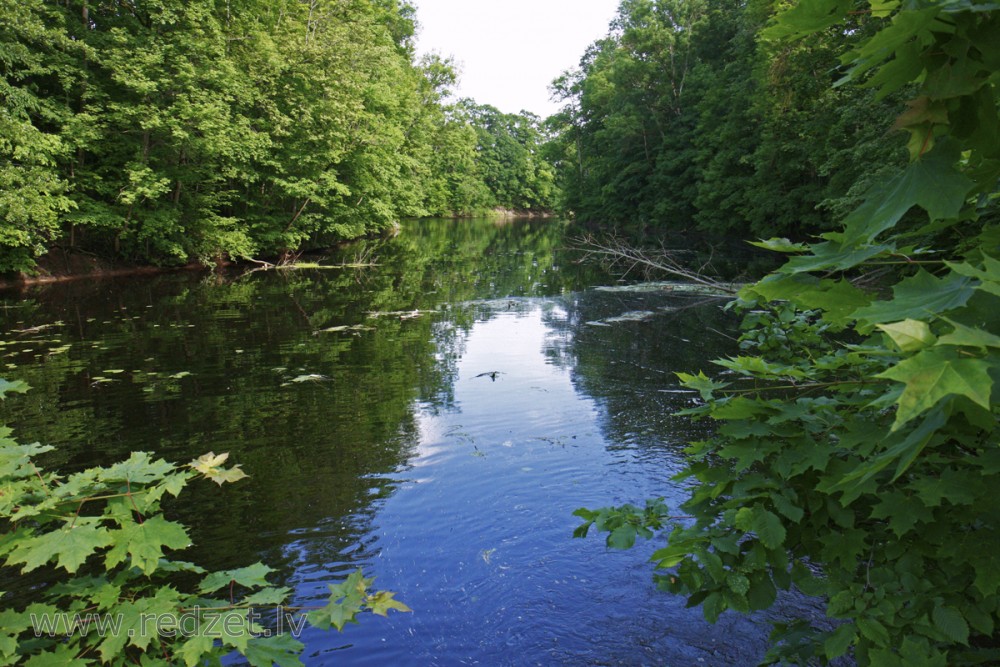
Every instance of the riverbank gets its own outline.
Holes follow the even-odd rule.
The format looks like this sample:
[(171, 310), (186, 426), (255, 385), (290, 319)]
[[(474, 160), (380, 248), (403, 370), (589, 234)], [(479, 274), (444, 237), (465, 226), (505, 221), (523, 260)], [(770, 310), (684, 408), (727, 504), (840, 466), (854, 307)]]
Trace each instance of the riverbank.
[[(208, 271), (240, 264), (242, 261), (219, 258), (211, 263), (192, 261), (177, 265), (159, 265), (139, 264), (106, 258), (81, 250), (55, 247), (37, 258), (33, 273), (22, 272), (0, 275), (0, 290), (19, 290), (42, 285), (92, 278), (112, 278), (182, 271)], [(489, 218), (499, 220), (556, 218), (557, 214), (551, 211), (527, 210), (496, 208), (473, 215), (453, 215), (453, 219)], [(403, 227), (399, 222), (380, 233), (342, 241), (322, 248), (313, 248), (303, 251), (304, 255), (327, 252), (338, 247), (352, 243), (364, 238), (374, 238), (378, 236), (391, 237), (400, 233)], [(418, 222), (426, 219), (414, 218)]]
[(0, 290), (18, 290), (40, 285), (59, 283), (90, 278), (107, 278), (137, 275), (147, 275), (175, 271), (206, 271), (212, 268), (208, 265), (194, 261), (181, 265), (163, 266), (135, 264), (107, 259), (88, 253), (59, 248), (51, 250), (36, 260), (35, 273), (31, 274), (24, 272), (0, 276)]

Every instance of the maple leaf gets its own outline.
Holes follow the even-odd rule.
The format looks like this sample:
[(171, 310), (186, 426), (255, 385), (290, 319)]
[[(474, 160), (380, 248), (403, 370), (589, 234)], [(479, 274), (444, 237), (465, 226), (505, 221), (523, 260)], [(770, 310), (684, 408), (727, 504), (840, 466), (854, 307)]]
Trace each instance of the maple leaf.
[(190, 539), (181, 524), (165, 520), (162, 515), (157, 515), (139, 523), (133, 523), (111, 533), (114, 540), (114, 546), (106, 555), (106, 567), (111, 568), (123, 561), (127, 553), (131, 558), (131, 564), (148, 575), (158, 569), (160, 559), (163, 557), (163, 548), (180, 549), (190, 545)]
[(247, 588), (262, 588), (270, 585), (266, 579), (267, 575), (275, 570), (259, 562), (250, 566), (233, 570), (214, 572), (205, 577), (199, 585), (199, 590), (204, 593), (210, 593), (226, 586), (233, 582)]
[(879, 324), (875, 326), (886, 333), (903, 352), (914, 352), (935, 343), (936, 339), (927, 323), (919, 320), (907, 319), (891, 324)]
[(209, 452), (188, 464), (192, 469), (220, 485), (229, 482), (234, 482), (249, 476), (241, 470), (239, 464), (228, 469), (224, 469), (220, 467), (229, 457), (229, 453), (224, 453), (216, 455), (214, 452)]
[(933, 407), (940, 401), (951, 395), (964, 396), (986, 409), (990, 410), (990, 396), (993, 382), (989, 374), (989, 366), (976, 358), (962, 358), (952, 351), (934, 348), (923, 351), (876, 376), (904, 383), (905, 387), (897, 402), (897, 414), (892, 430), (897, 430), (907, 422)]
[(50, 561), (55, 560), (58, 567), (62, 567), (72, 574), (96, 550), (109, 545), (113, 542), (112, 534), (94, 518), (78, 517), (75, 523), (69, 521), (62, 527), (19, 542), (10, 554), (9, 563), (23, 563), (22, 573), (31, 571)]

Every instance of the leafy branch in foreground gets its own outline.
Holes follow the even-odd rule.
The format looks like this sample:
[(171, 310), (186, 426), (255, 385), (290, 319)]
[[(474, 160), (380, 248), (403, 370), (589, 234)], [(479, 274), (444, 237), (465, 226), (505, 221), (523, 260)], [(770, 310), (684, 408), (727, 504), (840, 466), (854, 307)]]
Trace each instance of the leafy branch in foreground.
[[(301, 609), (283, 606), (291, 590), (267, 583), (272, 569), (260, 563), (234, 570), (209, 573), (193, 563), (171, 559), (167, 553), (189, 546), (190, 540), (184, 526), (165, 517), (159, 504), (167, 496), (177, 497), (192, 480), (208, 479), (221, 485), (247, 477), (237, 466), (224, 468), (228, 455), (210, 453), (181, 466), (136, 451), (125, 461), (106, 467), (95, 467), (64, 477), (40, 468), (34, 461), (53, 447), (15, 442), (6, 427), (0, 429), (0, 568), (5, 580), (12, 580), (17, 566), (22, 574), (39, 572), (28, 605), (13, 607), (8, 599), (0, 610), (0, 665), (115, 665), (220, 664), (223, 657), (235, 651), (256, 667), (298, 665), (303, 644), (289, 634), (276, 634), (257, 610), (265, 608), (281, 616), (278, 626), (302, 628)], [(390, 592), (370, 590), (373, 582), (358, 570), (339, 584), (331, 585), (327, 605), (310, 609), (305, 617), (314, 628), (341, 630), (365, 611), (385, 616), (389, 610), (411, 611)], [(24, 383), (0, 381), (0, 400), (8, 392), (26, 390)]]
[[(1000, 234), (996, 207), (1000, 157), (997, 87), (1000, 64), (1000, 13), (994, 4), (963, 0), (907, 2), (870, 2), (870, 35), (844, 56), (845, 83), (860, 82), (884, 95), (910, 86), (917, 94), (894, 125), (909, 134), (910, 164), (892, 178), (875, 185), (839, 229), (808, 245), (772, 239), (759, 245), (789, 255), (784, 267), (741, 291), (736, 305), (745, 313), (740, 356), (717, 361), (725, 377), (680, 374), (682, 385), (699, 391), (704, 403), (681, 413), (716, 424), (713, 438), (691, 444), (681, 481), (696, 482), (681, 509), (693, 519), (671, 524), (666, 545), (652, 555), (659, 585), (700, 605), (709, 621), (728, 609), (744, 612), (771, 607), (780, 590), (794, 589), (824, 598), (832, 623), (821, 629), (803, 618), (777, 625), (767, 663), (823, 663), (851, 654), (858, 664), (893, 667), (997, 664), (1000, 650), (995, 634), (1000, 616), (1000, 536), (993, 490), (1000, 484), (1000, 407), (995, 386), (1000, 374)], [(783, 13), (763, 37), (771, 49), (821, 30), (837, 30), (849, 14), (857, 20), (856, 3), (844, 0), (802, 0)], [(653, 532), (643, 513), (628, 507), (578, 512), (586, 521), (599, 516), (610, 533), (632, 524), (643, 536)], [(863, 289), (857, 281), (892, 266), (882, 290)], [(608, 544), (625, 548), (631, 541), (618, 537)]]

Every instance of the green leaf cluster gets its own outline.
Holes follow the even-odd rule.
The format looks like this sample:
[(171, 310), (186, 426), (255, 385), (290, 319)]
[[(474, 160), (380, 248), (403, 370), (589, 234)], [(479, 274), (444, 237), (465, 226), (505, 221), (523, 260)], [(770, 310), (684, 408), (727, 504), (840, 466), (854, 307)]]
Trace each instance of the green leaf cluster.
[[(251, 610), (268, 604), (289, 616), (301, 611), (283, 605), (291, 590), (267, 582), (272, 569), (260, 563), (235, 570), (209, 573), (195, 564), (173, 558), (191, 542), (183, 525), (166, 517), (160, 505), (165, 498), (178, 496), (192, 480), (208, 479), (221, 484), (245, 477), (238, 467), (222, 468), (228, 455), (208, 453), (186, 465), (173, 464), (136, 451), (125, 461), (106, 467), (91, 468), (66, 476), (47, 471), (38, 463), (52, 447), (18, 444), (4, 428), (0, 432), (0, 569), (32, 578), (31, 600), (8, 597), (0, 611), (0, 665), (26, 664), (125, 665), (221, 664), (223, 657), (235, 651), (253, 665), (302, 665), (298, 656), (304, 646), (290, 635), (276, 635), (256, 622)], [(372, 581), (357, 571), (340, 584), (331, 586), (329, 601), (321, 610), (308, 613), (311, 625), (340, 630), (364, 611), (384, 616), (391, 610), (411, 611), (390, 592), (371, 590)]]
[[(903, 3), (869, 2), (859, 39), (841, 56), (845, 84), (859, 84), (885, 96), (904, 89), (914, 96), (906, 111), (883, 122), (910, 134), (910, 164), (869, 188), (839, 228), (806, 245), (775, 239), (762, 245), (790, 255), (783, 267), (741, 292), (735, 306), (744, 312), (740, 356), (716, 362), (725, 369), (726, 383), (705, 375), (680, 375), (683, 386), (699, 391), (703, 401), (682, 414), (712, 424), (712, 436), (687, 448), (688, 465), (679, 477), (692, 489), (681, 509), (690, 519), (672, 522), (664, 547), (653, 553), (658, 584), (700, 606), (710, 621), (727, 609), (745, 612), (772, 606), (780, 589), (822, 597), (835, 629), (815, 627), (806, 619), (777, 625), (766, 663), (826, 664), (848, 654), (860, 665), (967, 665), (996, 663), (1000, 657), (995, 638), (1000, 614), (1000, 532), (992, 493), (1000, 481), (1000, 398), (1000, 227), (996, 208), (1000, 160), (1000, 137), (997, 133), (1000, 11), (994, 4), (971, 2)], [(857, 5), (836, 0), (804, 0), (778, 16), (764, 37), (777, 40), (855, 30)], [(617, 515), (613, 508), (579, 515)]]

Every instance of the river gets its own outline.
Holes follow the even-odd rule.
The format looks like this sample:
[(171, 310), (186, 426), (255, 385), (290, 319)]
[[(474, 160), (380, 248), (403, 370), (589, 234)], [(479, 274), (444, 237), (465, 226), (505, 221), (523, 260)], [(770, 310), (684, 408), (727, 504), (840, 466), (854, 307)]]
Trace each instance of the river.
[(358, 242), (321, 259), (320, 264), (356, 263), (354, 267), (83, 280), (0, 295), (0, 357), (7, 378), (26, 380), (33, 390), (7, 398), (0, 414), (19, 439), (56, 445), (45, 465), (65, 471), (112, 463), (139, 449), (182, 463), (210, 450), (228, 453), (251, 477), (233, 485), (197, 484), (167, 511), (190, 525), (195, 544), (183, 557), (213, 568), (241, 567), (259, 559), (278, 570), (272, 579), (294, 589), (294, 604), (311, 605), (323, 600), (327, 585), (359, 567), (415, 610), (382, 618), (367, 616), (342, 634), (306, 631), (306, 665), (752, 665), (764, 655), (767, 619), (727, 613), (713, 626), (682, 600), (654, 590), (648, 558), (660, 541), (641, 542), (631, 552), (608, 551), (601, 538), (572, 539), (575, 509), (664, 497), (676, 505), (684, 493), (670, 478), (679, 470), (684, 443), (705, 434), (672, 413), (692, 399), (678, 390), (674, 372), (707, 368), (711, 358), (732, 352), (735, 323), (716, 299), (623, 285), (592, 267), (577, 265), (562, 249), (569, 226), (555, 221), (436, 221), (409, 222), (397, 237)]

